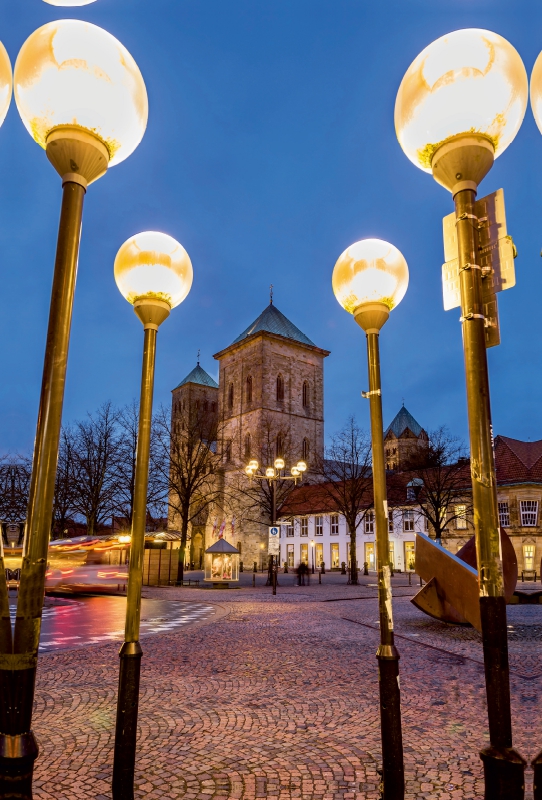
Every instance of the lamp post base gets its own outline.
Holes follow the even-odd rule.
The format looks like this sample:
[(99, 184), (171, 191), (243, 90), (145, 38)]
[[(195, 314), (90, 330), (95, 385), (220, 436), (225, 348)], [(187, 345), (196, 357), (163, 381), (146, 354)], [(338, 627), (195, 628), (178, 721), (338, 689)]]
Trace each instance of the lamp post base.
[[(485, 783), (485, 800), (524, 800), (524, 770), (527, 762), (512, 748), (499, 748), (490, 746), (481, 751), (480, 755), (483, 762)], [(534, 797), (537, 798), (536, 791)], [(541, 793), (537, 797), (542, 797)]]
[(382, 796), (383, 800), (404, 800), (404, 768), (400, 700), (399, 671), (399, 655), (395, 647), (381, 646), (377, 654), (379, 674), (382, 750), (382, 779), (383, 785)]
[(39, 747), (32, 731), (22, 734), (14, 735), (0, 734), (0, 797), (6, 800), (32, 800), (32, 784), (34, 763), (39, 753)]
[(137, 728), (141, 659), (143, 652), (139, 642), (124, 642), (119, 654), (120, 661), (119, 684), (113, 771), (112, 792), (113, 800), (134, 800), (134, 781), (137, 735)]

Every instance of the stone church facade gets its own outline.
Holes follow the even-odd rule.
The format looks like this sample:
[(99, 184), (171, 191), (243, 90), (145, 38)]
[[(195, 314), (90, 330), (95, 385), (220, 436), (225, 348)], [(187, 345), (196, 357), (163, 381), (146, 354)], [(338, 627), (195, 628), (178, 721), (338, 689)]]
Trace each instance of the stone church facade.
[[(201, 552), (221, 534), (241, 550), (241, 558), (246, 565), (256, 562), (260, 566), (267, 557), (268, 519), (255, 515), (254, 500), (247, 495), (248, 479), (243, 470), (250, 459), (256, 458), (263, 469), (272, 465), (275, 458), (281, 456), (286, 461), (286, 471), (302, 458), (307, 462), (309, 480), (311, 464), (323, 456), (324, 444), (324, 360), (330, 352), (317, 346), (271, 303), (229, 346), (214, 355), (219, 364), (219, 380), (218, 384), (198, 365), (172, 392), (172, 419), (174, 427), (175, 414), (195, 403), (207, 404), (209, 412), (218, 414), (218, 439), (216, 446), (222, 460), (223, 498), (209, 512), (205, 525), (193, 526), (191, 533), (190, 561), (199, 564)], [(170, 520), (170, 526), (175, 527), (175, 520)]]

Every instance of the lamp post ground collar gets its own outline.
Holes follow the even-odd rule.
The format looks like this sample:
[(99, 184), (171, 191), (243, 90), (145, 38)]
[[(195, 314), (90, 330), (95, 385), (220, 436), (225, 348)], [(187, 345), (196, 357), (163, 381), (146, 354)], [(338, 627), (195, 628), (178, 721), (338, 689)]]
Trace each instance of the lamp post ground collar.
[(495, 156), (495, 148), (490, 138), (482, 134), (466, 133), (452, 137), (436, 149), (431, 161), (432, 174), (435, 180), (451, 192), (453, 197), (460, 191), (468, 189), (476, 192), (479, 184), (492, 167)]
[[(105, 174), (109, 165), (110, 155), (108, 148), (97, 136), (77, 126), (58, 126), (47, 135), (46, 150), (47, 157), (64, 181), (71, 180), (82, 184), (84, 188)], [(85, 181), (73, 180), (72, 175), (81, 176)]]

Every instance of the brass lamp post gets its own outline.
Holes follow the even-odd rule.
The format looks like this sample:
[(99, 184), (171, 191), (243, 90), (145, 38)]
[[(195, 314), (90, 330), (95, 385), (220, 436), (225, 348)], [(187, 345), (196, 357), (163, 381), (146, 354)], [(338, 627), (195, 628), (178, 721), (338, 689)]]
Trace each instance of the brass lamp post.
[(480, 264), (478, 224), (474, 204), (479, 183), (490, 170), (495, 160), (513, 140), (522, 122), (527, 102), (527, 77), (520, 56), (508, 41), (489, 30), (467, 29), (451, 33), (430, 44), (411, 64), (400, 85), (395, 105), (395, 125), (399, 142), (409, 159), (452, 193), (455, 205), (461, 303), (461, 317), (466, 378), (476, 547), (479, 573), (480, 605), (489, 725), (490, 745), (481, 751), (485, 776), (485, 796), (487, 800), (515, 800), (524, 796), (524, 761), (512, 747), (512, 735), (506, 617), (501, 558), (494, 456), (493, 450), (485, 330), (487, 319), (483, 299), (483, 272)]
[(121, 162), (136, 148), (145, 131), (148, 107), (145, 85), (136, 63), (123, 45), (100, 27), (74, 20), (59, 20), (39, 28), (24, 43), (16, 62), (14, 78), (16, 103), (23, 122), (62, 178), (63, 194), (30, 489), (25, 546), (13, 641), (4, 625), (0, 646), (0, 796), (5, 797), (32, 798), (32, 766), (39, 750), (31, 726), (46, 569), (70, 330), (78, 257), (84, 194), (89, 184), (104, 174), (109, 166)]
[(376, 552), (380, 629), (380, 645), (377, 651), (379, 674), (380, 708), (383, 768), (382, 772), (384, 800), (401, 800), (404, 796), (404, 772), (399, 681), (399, 654), (394, 642), (388, 528), (388, 513), (384, 451), (379, 349), (379, 334), (391, 311), (404, 297), (408, 284), (408, 266), (400, 251), (389, 243), (376, 239), (366, 239), (355, 243), (344, 251), (335, 265), (332, 278), (333, 290), (338, 301), (353, 317), (366, 334), (368, 362), (369, 391), (362, 394), (370, 401), (374, 507), (376, 527)]
[[(537, 126), (542, 134), (542, 51), (537, 58), (532, 71), (530, 85), (530, 97), (532, 110)], [(534, 772), (534, 800), (542, 800), (542, 751), (541, 750), (532, 761), (532, 765)]]
[[(295, 466), (290, 469), (290, 476), (284, 473), (285, 463), (283, 458), (279, 457), (275, 459), (273, 466), (267, 467), (264, 473), (258, 472), (259, 465), (257, 460), (252, 459), (245, 468), (245, 473), (248, 477), (250, 481), (255, 480), (268, 483), (271, 499), (271, 516), (270, 525), (275, 527), (276, 521), (276, 485), (278, 481), (284, 481), (293, 480), (295, 484), (303, 479), (303, 474), (306, 470), (307, 466), (305, 462), (300, 459)], [(280, 556), (275, 563), (274, 555), (270, 554), (268, 558), (268, 576), (266, 585), (271, 585), (273, 588), (272, 594), (276, 596), (277, 574), (278, 563)]]
[(134, 796), (134, 776), (136, 749), (140, 672), (142, 649), (139, 641), (142, 574), (146, 514), (156, 341), (158, 327), (169, 316), (170, 310), (178, 305), (186, 298), (192, 285), (193, 273), (191, 261), (182, 245), (166, 234), (155, 232), (145, 232), (133, 236), (124, 243), (117, 254), (114, 267), (115, 279), (122, 294), (134, 307), (134, 311), (144, 326), (144, 339), (135, 478), (125, 632), (125, 640), (120, 652), (120, 664), (112, 788), (114, 800), (132, 800)]

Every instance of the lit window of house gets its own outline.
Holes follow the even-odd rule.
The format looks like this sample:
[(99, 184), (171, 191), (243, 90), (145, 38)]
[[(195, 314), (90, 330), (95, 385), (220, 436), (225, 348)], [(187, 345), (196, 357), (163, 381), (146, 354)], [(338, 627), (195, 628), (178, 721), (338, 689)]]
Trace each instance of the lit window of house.
[(323, 517), (321, 516), (316, 516), (315, 519), (315, 535), (318, 536), (322, 536), (323, 534)]
[(302, 517), (300, 520), (300, 535), (303, 537), (308, 537), (308, 517)]
[(370, 534), (374, 533), (374, 512), (367, 512), (365, 516), (365, 533)]
[(525, 501), (520, 501), (521, 525), (524, 527), (533, 527), (537, 525), (538, 501), (527, 500)]
[(330, 515), (330, 534), (333, 535), (339, 535), (339, 515)]
[(293, 537), (294, 535), (294, 520), (292, 519), (287, 522), (286, 527), (286, 536), (289, 537)]
[(456, 518), (455, 522), (456, 524), (456, 529), (467, 529), (467, 524), (466, 505), (461, 504), (456, 506), (454, 511)]
[(414, 511), (412, 510), (405, 510), (403, 513), (403, 530), (406, 532), (412, 532), (415, 530), (415, 526)]
[(510, 527), (510, 520), (509, 505), (507, 501), (498, 503), (499, 521), (500, 526), (505, 527)]
[(390, 510), (388, 517), (388, 532), (393, 532), (393, 516)]

